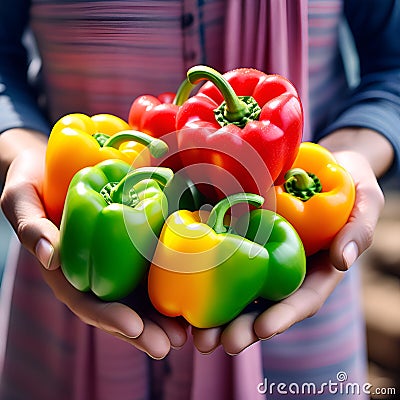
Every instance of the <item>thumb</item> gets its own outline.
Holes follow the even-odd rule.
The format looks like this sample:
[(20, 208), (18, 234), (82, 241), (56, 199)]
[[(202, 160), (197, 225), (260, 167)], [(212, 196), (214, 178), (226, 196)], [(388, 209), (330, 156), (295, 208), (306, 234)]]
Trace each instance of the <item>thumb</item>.
[(330, 259), (333, 265), (339, 270), (345, 271), (350, 268), (359, 256), (372, 244), (374, 232), (381, 212), (384, 205), (384, 196), (378, 184), (375, 179), (371, 179), (370, 184), (366, 185), (360, 183), (357, 187), (356, 198), (354, 207), (347, 223), (336, 236), (330, 247)]
[(47, 219), (40, 197), (41, 190), (44, 173), (44, 154), (40, 151), (32, 151), (28, 150), (20, 155), (12, 162), (8, 171), (1, 199), (1, 206), (5, 215), (11, 224), (19, 239), (23, 246), (36, 256), (37, 258), (46, 269), (56, 269), (60, 265), (59, 258), (59, 230), (51, 221)]

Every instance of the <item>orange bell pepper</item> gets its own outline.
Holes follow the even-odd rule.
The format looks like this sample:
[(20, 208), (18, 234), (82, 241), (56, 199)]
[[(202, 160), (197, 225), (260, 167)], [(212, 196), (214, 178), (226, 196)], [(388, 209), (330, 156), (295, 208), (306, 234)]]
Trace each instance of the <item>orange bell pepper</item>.
[(308, 142), (300, 144), (300, 149), (291, 169), (285, 175), (285, 183), (274, 188), (276, 197), (276, 212), (284, 217), (294, 226), (303, 242), (307, 257), (322, 249), (327, 249), (335, 236), (346, 223), (354, 206), (355, 196), (355, 186), (351, 176), (344, 168), (337, 163), (332, 153), (320, 145)]
[(100, 114), (90, 117), (84, 114), (76, 113), (67, 115), (58, 120), (52, 129), (47, 146), (45, 172), (43, 187), (43, 200), (48, 218), (59, 227), (68, 185), (75, 173), (85, 167), (93, 166), (107, 159), (119, 159), (131, 164), (134, 168), (151, 165), (151, 155), (159, 157), (165, 154), (168, 148), (164, 142), (137, 131), (132, 131), (128, 123), (116, 116), (109, 114)]

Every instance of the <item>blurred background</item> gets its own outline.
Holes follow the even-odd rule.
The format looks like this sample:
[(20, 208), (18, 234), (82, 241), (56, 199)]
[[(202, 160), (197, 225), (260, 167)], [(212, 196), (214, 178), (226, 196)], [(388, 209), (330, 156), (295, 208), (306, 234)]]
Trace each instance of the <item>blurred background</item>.
[[(0, 209), (0, 283), (2, 277), (5, 265), (8, 248), (9, 244), (9, 240), (12, 233), (11, 227), (10, 226), (4, 216), (4, 215)], [(1, 195), (2, 188), (0, 185), (0, 193)]]
[[(369, 382), (376, 388), (382, 388), (385, 394), (372, 394), (371, 399), (379, 399), (396, 400), (400, 399), (400, 191), (398, 187), (399, 181), (385, 189), (386, 197), (386, 203), (375, 233), (373, 244), (361, 258), (363, 301), (366, 320), (366, 328), (369, 364)], [(395, 394), (389, 393), (391, 388), (395, 388)]]

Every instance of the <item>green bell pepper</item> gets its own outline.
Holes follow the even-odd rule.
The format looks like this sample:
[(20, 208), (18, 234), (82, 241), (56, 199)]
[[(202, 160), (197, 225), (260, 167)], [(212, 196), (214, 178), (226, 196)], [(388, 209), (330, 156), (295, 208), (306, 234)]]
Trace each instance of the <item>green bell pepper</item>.
[(172, 170), (160, 167), (142, 167), (131, 172), (128, 164), (119, 160), (107, 160), (94, 166), (82, 169), (73, 177), (68, 190), (60, 228), (60, 254), (62, 271), (69, 282), (79, 291), (91, 291), (102, 300), (111, 301), (121, 299), (133, 291), (146, 274), (157, 243), (158, 237), (168, 212), (168, 201), (162, 189), (174, 178)]
[(260, 297), (275, 301), (287, 297), (299, 287), (304, 279), (306, 268), (306, 260), (303, 245), (296, 231), (284, 218), (269, 210), (259, 209), (244, 213), (233, 226), (225, 227), (224, 220), (227, 212), (233, 205), (244, 202), (260, 207), (264, 200), (261, 196), (245, 193), (238, 193), (223, 199), (205, 216), (205, 211), (191, 212), (184, 210), (179, 210), (171, 214), (164, 224), (149, 272), (148, 281), (149, 296), (156, 309), (167, 316), (182, 316), (195, 327), (207, 328), (224, 324), (236, 317), (248, 305)]

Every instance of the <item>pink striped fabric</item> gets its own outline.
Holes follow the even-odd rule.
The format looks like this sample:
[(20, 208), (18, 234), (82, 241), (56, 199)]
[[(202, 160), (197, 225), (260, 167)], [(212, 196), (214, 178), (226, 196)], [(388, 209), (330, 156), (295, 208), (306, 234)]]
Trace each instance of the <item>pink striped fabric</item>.
[[(32, 25), (43, 60), (43, 71), (52, 119), (71, 112), (84, 112), (88, 114), (107, 112), (126, 118), (131, 101), (138, 95), (176, 89), (189, 65), (201, 63), (208, 64), (219, 70), (248, 66), (283, 74), (293, 81), (301, 93), (306, 112), (306, 139), (325, 121), (330, 103), (339, 97), (344, 82), (337, 47), (337, 28), (341, 15), (342, 0), (157, 0), (145, 1), (123, 0), (112, 1), (32, 0)], [(274, 382), (326, 382), (343, 369), (355, 382), (365, 380), (363, 324), (360, 316), (356, 270), (350, 272), (318, 314), (268, 341), (254, 345), (235, 358), (228, 356), (220, 349), (210, 355), (200, 355), (189, 342), (181, 351), (174, 351), (163, 361), (154, 361), (132, 347), (82, 323), (61, 304), (41, 280), (40, 267), (26, 251), (21, 250), (8, 266), (8, 273), (16, 271), (2, 380), (0, 390), (0, 399), (65, 400), (155, 399), (160, 400), (256, 400), (265, 397), (256, 391), (264, 376)], [(344, 397), (327, 394), (317, 397), (331, 399)], [(3, 318), (0, 333), (6, 328)], [(1, 308), (9, 303), (2, 300)]]
[(189, 66), (205, 62), (223, 70), (222, 43), (214, 38), (223, 37), (225, 0), (217, 0), (206, 2), (200, 7), (193, 1), (174, 0), (170, 1), (161, 0), (145, 2), (131, 1), (91, 1), (87, 2), (71, 1), (62, 2), (33, 0), (32, 15), (32, 26), (38, 40), (38, 46), (42, 54), (44, 75), (52, 119), (56, 119), (62, 114), (78, 111), (90, 114), (108, 112), (127, 118), (130, 104), (136, 96), (147, 93), (156, 94), (165, 91), (175, 91), (185, 76), (185, 72)]
[[(229, 1), (227, 13), (227, 26), (225, 42), (225, 61), (227, 70), (240, 66), (255, 68), (270, 73), (278, 73), (290, 79), (295, 85), (300, 94), (306, 116), (306, 124), (308, 124), (308, 19), (308, 0), (287, 0), (277, 1), (249, 0)], [(306, 139), (311, 139), (306, 128), (307, 135)]]

